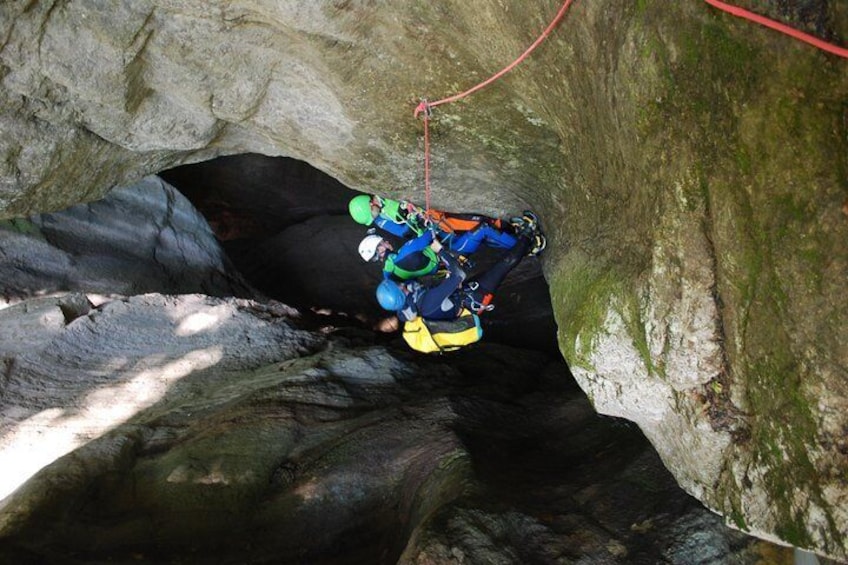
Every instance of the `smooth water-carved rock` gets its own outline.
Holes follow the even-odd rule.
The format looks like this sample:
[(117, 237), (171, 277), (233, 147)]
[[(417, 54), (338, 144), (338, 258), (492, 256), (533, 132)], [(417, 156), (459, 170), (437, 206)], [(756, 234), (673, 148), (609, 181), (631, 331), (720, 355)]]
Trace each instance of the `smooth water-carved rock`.
[[(848, 75), (839, 59), (711, 9), (705, 2), (617, 1), (610, 3), (574, 3), (558, 30), (519, 68), (462, 103), (439, 106), (433, 126), (433, 205), (499, 214), (530, 206), (540, 210), (550, 238), (544, 266), (552, 292), (562, 351), (601, 410), (633, 414), (682, 485), (741, 529), (847, 559), (845, 502), (848, 306), (844, 300), (848, 262), (844, 172), (848, 149), (843, 102), (848, 92)], [(0, 208), (6, 218), (56, 210), (101, 196), (111, 188), (179, 164), (242, 151), (291, 156), (310, 162), (355, 189), (424, 201), (419, 142), (421, 127), (410, 115), (419, 98), (448, 96), (491, 76), (523, 50), (556, 12), (556, 3), (531, 7), (517, 0), (500, 3), (396, 3), (379, 7), (366, 2), (205, 3), (119, 0), (106, 3), (6, 2), (0, 8), (0, 129)], [(835, 39), (848, 34), (848, 19), (835, 2), (762, 2), (762, 10)]]
[(253, 296), (257, 294), (234, 268), (202, 217), (178, 191), (155, 177), (150, 177), (131, 187), (117, 188), (106, 198), (93, 203), (78, 205), (58, 213), (35, 215), (25, 219), (0, 222), (0, 274), (3, 301), (10, 303), (32, 296), (71, 291), (126, 295), (150, 292), (190, 293), (199, 292), (213, 296)]
[[(18, 563), (113, 561), (249, 562), (448, 563), (458, 554), (474, 564), (499, 559), (537, 563), (558, 555), (628, 562), (641, 555), (655, 558), (687, 540), (735, 562), (754, 564), (769, 547), (712, 521), (713, 541), (704, 546), (684, 524), (711, 520), (709, 512), (680, 490), (637, 429), (621, 421), (599, 418), (579, 391), (564, 379), (565, 365), (542, 354), (485, 345), (452, 357), (450, 365), (400, 349), (355, 344), (367, 336), (310, 334), (293, 327), (290, 309), (244, 300), (150, 294), (104, 302), (68, 323), (61, 323), (61, 305), (85, 299), (84, 295), (32, 299), (0, 311), (0, 352), (13, 362), (3, 381), (2, 486), (5, 497), (0, 504), (0, 559)], [(41, 347), (18, 351), (16, 327), (29, 319), (43, 322), (32, 338)]]
[[(420, 563), (500, 560), (543, 561), (555, 556), (626, 562), (679, 554), (694, 546), (721, 559), (750, 564), (781, 551), (732, 531), (680, 489), (638, 430), (624, 421), (598, 417), (570, 379), (566, 365), (541, 353), (484, 345), (438, 359), (412, 354), (403, 343), (366, 331), (328, 325), (334, 318), (313, 319), (279, 303), (205, 296), (148, 294), (129, 297), (84, 293), (102, 264), (109, 279), (108, 247), (120, 258), (128, 251), (142, 264), (155, 264), (157, 246), (124, 247), (129, 231), (147, 231), (149, 213), (124, 214), (122, 238), (98, 238), (100, 253), (75, 293), (27, 298), (0, 311), (0, 353), (3, 359), (0, 493), (0, 559), (16, 563), (109, 561), (268, 562)], [(115, 193), (92, 208), (114, 207), (134, 194), (155, 214), (168, 193), (144, 183)], [(91, 234), (107, 233), (115, 218), (87, 214)], [(8, 250), (33, 234), (8, 231), (3, 242)], [(54, 227), (82, 216), (73, 210), (51, 216)], [(80, 242), (63, 231), (53, 252)], [(31, 281), (25, 262), (8, 275)], [(217, 252), (195, 255), (217, 266)], [(182, 235), (209, 233), (189, 224)], [(214, 241), (199, 247), (215, 250)]]

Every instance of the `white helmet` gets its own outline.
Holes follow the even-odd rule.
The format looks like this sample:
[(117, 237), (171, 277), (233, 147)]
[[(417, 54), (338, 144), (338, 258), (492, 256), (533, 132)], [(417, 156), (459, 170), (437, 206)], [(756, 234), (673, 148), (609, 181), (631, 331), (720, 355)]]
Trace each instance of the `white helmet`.
[(373, 260), (377, 254), (377, 247), (383, 242), (383, 238), (378, 235), (368, 235), (360, 242), (358, 250), (360, 255), (364, 261), (369, 262)]

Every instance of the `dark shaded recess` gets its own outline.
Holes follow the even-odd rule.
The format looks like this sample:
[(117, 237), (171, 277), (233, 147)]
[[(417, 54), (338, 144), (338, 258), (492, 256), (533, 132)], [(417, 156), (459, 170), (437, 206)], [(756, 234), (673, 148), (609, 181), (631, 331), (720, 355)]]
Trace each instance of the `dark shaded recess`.
[[(354, 222), (347, 213), (347, 202), (360, 192), (348, 188), (335, 179), (304, 162), (282, 157), (242, 154), (179, 167), (161, 173), (161, 177), (181, 191), (206, 218), (234, 264), (249, 282), (268, 296), (304, 310), (311, 309), (329, 310), (369, 325), (386, 316), (376, 303), (374, 290), (381, 279), (378, 265), (362, 263), (357, 252), (358, 243), (366, 233), (366, 228)], [(483, 317), (486, 340), (556, 353), (556, 329), (547, 285), (538, 258), (527, 258), (510, 274), (495, 299), (496, 309)], [(496, 250), (487, 250), (475, 256), (475, 269), (482, 270), (498, 257)]]
[[(223, 516), (212, 511), (207, 522), (180, 524), (178, 530), (191, 532), (190, 536), (178, 535), (147, 513), (153, 506), (136, 488), (133, 469), (158, 452), (150, 447), (126, 452), (126, 470), (105, 472), (85, 489), (44, 512), (0, 546), (0, 562), (22, 565), (103, 563), (266, 564), (290, 563), (368, 565), (396, 563), (413, 535), (437, 540), (470, 556), (467, 563), (485, 563), (487, 555), (502, 563), (754, 563), (750, 560), (735, 561), (726, 554), (725, 544), (744, 546), (751, 538), (726, 530), (720, 520), (679, 488), (634, 423), (598, 416), (572, 380), (562, 378), (565, 364), (538, 353), (483, 344), (454, 355), (451, 371), (444, 371), (441, 358), (398, 354), (419, 367), (415, 376), (393, 383), (350, 390), (355, 406), (316, 394), (312, 409), (348, 431), (284, 459), (270, 475), (266, 490), (257, 493), (256, 504), (229, 506), (237, 511)], [(378, 488), (353, 489), (352, 496), (327, 497), (313, 507), (298, 508), (296, 487), (339, 471), (359, 473), (369, 466), (368, 447), (394, 444), (381, 441), (386, 434), (394, 438), (397, 467), (376, 465), (373, 475), (390, 484), (402, 468), (408, 479), (391, 492)], [(463, 473), (429, 483), (405, 462), (413, 451), (423, 458), (441, 453), (441, 439), (457, 435), (473, 466), (472, 486)], [(224, 420), (212, 416), (197, 431), (205, 434), (211, 427), (255, 425), (257, 420), (233, 420), (230, 413)], [(293, 406), (285, 402), (277, 406), (254, 406), (249, 413), (263, 421), (262, 410), (284, 413)], [(434, 515), (421, 514), (410, 502), (424, 496), (434, 506)], [(383, 418), (365, 425), (360, 419), (363, 412), (382, 411)], [(680, 525), (693, 522), (707, 530), (696, 534), (680, 532)], [(610, 546), (621, 546), (627, 554), (614, 559)], [(459, 492), (456, 498), (443, 486), (455, 481)], [(324, 377), (317, 374), (309, 386), (320, 389)], [(180, 425), (178, 415), (168, 415), (170, 425)], [(337, 444), (344, 443), (351, 454), (344, 457)], [(431, 434), (418, 433), (419, 427), (434, 428)], [(210, 489), (208, 497), (226, 496)], [(303, 428), (308, 436), (322, 431)]]
[(802, 30), (816, 35), (826, 40), (837, 40), (837, 34), (832, 30), (828, 15), (827, 0), (776, 0), (774, 9), (778, 18), (783, 22), (794, 26)]

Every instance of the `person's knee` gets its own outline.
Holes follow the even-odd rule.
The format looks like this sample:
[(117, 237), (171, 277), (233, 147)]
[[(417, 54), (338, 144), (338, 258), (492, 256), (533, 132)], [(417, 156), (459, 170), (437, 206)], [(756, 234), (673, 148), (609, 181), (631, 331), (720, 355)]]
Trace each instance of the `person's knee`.
[(504, 257), (502, 261), (503, 261), (504, 265), (511, 269), (515, 267), (519, 263), (523, 257), (526, 251), (521, 251), (521, 246), (513, 247)]

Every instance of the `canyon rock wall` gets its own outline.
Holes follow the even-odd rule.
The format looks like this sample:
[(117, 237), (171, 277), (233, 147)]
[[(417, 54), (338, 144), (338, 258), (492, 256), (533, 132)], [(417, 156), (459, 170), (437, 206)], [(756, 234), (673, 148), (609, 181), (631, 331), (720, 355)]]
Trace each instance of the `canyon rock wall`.
[[(114, 191), (101, 201), (30, 219), (29, 230), (0, 230), (0, 262), (4, 284), (17, 288), (13, 303), (0, 310), (0, 561), (7, 563), (179, 562), (184, 563), (442, 563), (541, 562), (551, 557), (616, 562), (668, 560), (681, 563), (710, 558), (753, 564), (765, 559), (787, 561), (792, 552), (734, 531), (678, 487), (635, 424), (597, 415), (571, 378), (563, 361), (543, 353), (486, 344), (447, 357), (417, 357), (399, 339), (297, 311), (274, 301), (211, 297), (210, 277), (184, 277), (190, 272), (219, 274), (221, 250), (203, 219), (162, 180), (150, 179)], [(81, 268), (62, 273), (56, 256), (78, 258)], [(104, 287), (150, 292), (128, 296), (97, 293)], [(172, 277), (158, 275), (177, 262), (192, 266)], [(151, 225), (171, 235), (150, 246)], [(171, 221), (150, 222), (168, 209)], [(116, 265), (124, 267), (122, 281), (114, 281)], [(151, 292), (157, 287), (180, 295)]]
[[(742, 530), (848, 559), (848, 491), (843, 480), (848, 466), (848, 303), (844, 301), (848, 263), (845, 171), (848, 142), (844, 107), (848, 78), (844, 61), (713, 10), (703, 2), (616, 1), (603, 3), (575, 2), (555, 34), (517, 70), (465, 101), (437, 107), (433, 127), (433, 205), (502, 215), (528, 206), (540, 210), (551, 241), (544, 264), (558, 322), (560, 349), (597, 410), (637, 422), (681, 485)], [(493, 74), (524, 49), (554, 15), (558, 3), (491, 2), (375, 3), (366, 1), (198, 2), (187, 0), (112, 1), (108, 2), (8, 2), (0, 6), (0, 211), (8, 219), (97, 199), (113, 187), (174, 165), (242, 151), (291, 156), (310, 162), (353, 188), (422, 201), (420, 125), (410, 115), (419, 98), (451, 95)], [(819, 2), (816, 33), (848, 36), (848, 16), (840, 6)], [(759, 2), (757, 7), (782, 17), (781, 2)]]

